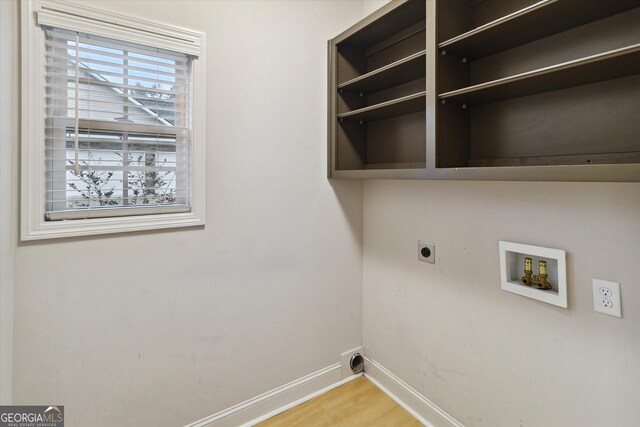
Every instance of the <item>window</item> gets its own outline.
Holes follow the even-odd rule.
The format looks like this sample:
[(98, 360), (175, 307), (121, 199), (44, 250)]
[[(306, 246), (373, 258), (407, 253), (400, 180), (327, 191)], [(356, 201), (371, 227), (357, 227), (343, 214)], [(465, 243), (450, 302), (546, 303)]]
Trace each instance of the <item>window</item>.
[(24, 240), (204, 224), (204, 183), (203, 60), (201, 52), (204, 36), (200, 33), (106, 13), (81, 6), (68, 11), (66, 5), (52, 1), (24, 2), (23, 19), (23, 88), (23, 234)]
[(123, 215), (131, 215), (132, 210), (140, 215), (165, 211), (150, 208), (171, 206), (174, 211), (190, 211), (188, 180), (190, 136), (189, 131), (190, 68), (191, 58), (187, 55), (50, 27), (45, 27), (46, 126), (45, 135), (46, 189), (45, 220), (58, 220)]

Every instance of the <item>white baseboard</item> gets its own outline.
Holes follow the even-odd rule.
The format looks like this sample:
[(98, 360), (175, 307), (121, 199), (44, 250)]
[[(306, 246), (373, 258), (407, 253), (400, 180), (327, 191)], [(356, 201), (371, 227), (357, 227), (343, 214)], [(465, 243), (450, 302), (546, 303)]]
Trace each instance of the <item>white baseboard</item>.
[(409, 412), (427, 427), (465, 427), (462, 424), (395, 375), (371, 358), (365, 356), (365, 376), (390, 397)]
[[(360, 374), (342, 378), (341, 363), (337, 363), (267, 392), (246, 401), (190, 424), (184, 427), (250, 427), (361, 376)], [(365, 355), (365, 376), (374, 384), (427, 427), (465, 427), (462, 424), (377, 362)]]
[(278, 408), (273, 411), (244, 424), (239, 427), (252, 427), (264, 421), (290, 409), (327, 392), (364, 375), (361, 373), (359, 374), (352, 375), (326, 387), (279, 408)]
[(190, 424), (184, 427), (223, 427), (252, 426), (343, 384), (360, 376), (356, 375), (342, 379), (341, 364), (337, 363), (267, 392), (222, 411)]

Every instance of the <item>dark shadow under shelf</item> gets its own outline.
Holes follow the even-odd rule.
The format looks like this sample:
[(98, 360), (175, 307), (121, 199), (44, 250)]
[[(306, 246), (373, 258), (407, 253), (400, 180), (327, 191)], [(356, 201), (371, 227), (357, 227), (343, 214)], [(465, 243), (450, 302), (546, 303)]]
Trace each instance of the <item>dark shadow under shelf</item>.
[(464, 57), (470, 60), (486, 56), (535, 40), (548, 36), (640, 6), (640, 0), (541, 0), (531, 5), (440, 43), (438, 46), (440, 50), (460, 57)]
[(423, 50), (407, 57), (348, 81), (337, 86), (338, 90), (343, 90), (356, 92), (360, 92), (366, 94), (372, 93), (394, 86), (414, 80), (425, 76), (426, 70), (426, 50)]
[(356, 110), (340, 114), (337, 116), (339, 120), (354, 120), (373, 121), (412, 113), (425, 110), (426, 104), (426, 92), (424, 91), (418, 93), (391, 100)]
[(546, 92), (607, 80), (624, 77), (640, 73), (640, 43), (622, 48), (535, 70), (471, 86), (440, 94), (438, 99), (460, 104), (475, 105), (484, 104)]

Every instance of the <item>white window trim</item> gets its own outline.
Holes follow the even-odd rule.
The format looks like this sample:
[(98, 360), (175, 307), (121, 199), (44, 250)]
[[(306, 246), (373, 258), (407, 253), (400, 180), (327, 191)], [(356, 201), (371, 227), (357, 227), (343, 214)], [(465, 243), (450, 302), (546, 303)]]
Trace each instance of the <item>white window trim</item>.
[[(122, 15), (77, 4), (54, 0), (28, 0), (21, 3), (22, 106), (21, 113), (21, 237), (23, 241), (182, 227), (205, 226), (205, 148), (206, 144), (205, 99), (205, 33)], [(65, 221), (45, 221), (45, 187), (44, 68), (44, 33), (40, 27), (42, 23), (123, 40), (186, 53), (194, 56), (193, 64), (192, 155), (192, 199), (191, 212), (69, 220)]]

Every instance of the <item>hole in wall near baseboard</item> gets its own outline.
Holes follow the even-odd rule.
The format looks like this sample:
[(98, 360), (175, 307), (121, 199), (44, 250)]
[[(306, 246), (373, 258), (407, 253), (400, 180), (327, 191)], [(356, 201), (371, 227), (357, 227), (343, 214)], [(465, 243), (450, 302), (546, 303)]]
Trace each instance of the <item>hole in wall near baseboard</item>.
[(361, 354), (359, 353), (354, 353), (351, 357), (349, 363), (350, 367), (354, 374), (361, 373), (364, 369), (364, 360)]

